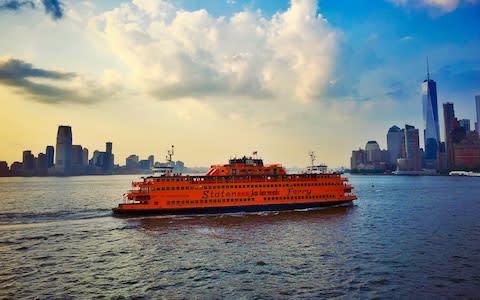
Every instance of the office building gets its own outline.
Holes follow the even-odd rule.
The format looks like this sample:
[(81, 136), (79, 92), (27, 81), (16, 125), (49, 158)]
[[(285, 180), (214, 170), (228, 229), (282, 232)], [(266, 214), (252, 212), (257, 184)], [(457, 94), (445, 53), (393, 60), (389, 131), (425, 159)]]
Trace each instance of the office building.
[(55, 160), (55, 170), (60, 174), (68, 175), (70, 171), (72, 166), (72, 131), (70, 126), (59, 126), (57, 133), (56, 153)]
[(0, 161), (0, 176), (8, 176), (10, 175), (10, 171), (8, 165), (6, 161)]
[(47, 160), (46, 154), (42, 153), (39, 153), (37, 158), (35, 161), (35, 174), (38, 176), (46, 176), (47, 174), (48, 169)]
[(104, 168), (104, 171), (109, 172), (110, 172), (113, 170), (114, 162), (114, 157), (112, 151), (112, 142), (106, 142), (105, 160), (103, 168)]
[(366, 155), (366, 162), (369, 163), (373, 162), (377, 162), (381, 161), (381, 151), (379, 146), (377, 142), (375, 141), (368, 141), (365, 147)]
[(83, 148), (82, 151), (82, 163), (84, 167), (87, 167), (89, 165), (88, 156), (89, 152), (87, 148)]
[[(421, 154), (419, 144), (419, 130), (413, 126), (409, 125), (405, 125), (404, 134), (405, 132), (405, 159), (403, 164), (400, 169), (410, 171), (417, 171), (421, 170)], [(400, 161), (401, 159), (397, 160)]]
[(445, 137), (445, 146), (446, 168), (450, 168), (453, 164), (453, 151), (451, 137), (452, 132), (455, 127), (456, 121), (453, 102), (448, 102), (443, 104), (444, 125)]
[(154, 161), (154, 156), (152, 155), (151, 154), (148, 158), (149, 164), (149, 168), (152, 168), (153, 167), (155, 162)]
[(454, 160), (453, 164), (456, 169), (461, 170), (480, 170), (480, 140), (477, 135), (473, 132), (465, 132), (464, 127), (459, 127), (459, 137), (464, 137), (456, 139), (453, 144)]
[(81, 145), (72, 145), (72, 166), (78, 169), (79, 167), (83, 167), (83, 149)]
[(33, 172), (35, 168), (35, 158), (33, 154), (32, 154), (30, 150), (27, 150), (23, 151), (23, 161), (22, 159), (23, 166), (23, 170), (26, 171), (31, 171)]
[(54, 165), (54, 147), (52, 146), (47, 146), (46, 149), (45, 153), (46, 157), (47, 168), (52, 168)]
[(468, 119), (463, 119), (459, 120), (459, 125), (464, 128), (467, 133), (470, 131), (470, 120)]
[(127, 169), (136, 169), (138, 166), (139, 160), (139, 156), (132, 154), (126, 158), (126, 165)]
[(428, 68), (428, 63), (427, 65), (427, 79), (423, 82), (422, 87), (423, 109), (424, 133), (425, 159), (428, 167), (434, 167), (437, 157), (438, 149), (440, 141), (439, 130), (437, 95), (436, 82), (430, 79)]
[(478, 96), (475, 96), (476, 110), (476, 131), (479, 138), (480, 138), (480, 95), (476, 95)]
[(394, 126), (390, 127), (387, 134), (387, 150), (389, 154), (389, 163), (396, 165), (397, 159), (401, 158), (405, 155), (402, 152), (402, 148), (404, 144), (403, 139), (404, 141), (404, 132), (398, 127), (394, 125)]

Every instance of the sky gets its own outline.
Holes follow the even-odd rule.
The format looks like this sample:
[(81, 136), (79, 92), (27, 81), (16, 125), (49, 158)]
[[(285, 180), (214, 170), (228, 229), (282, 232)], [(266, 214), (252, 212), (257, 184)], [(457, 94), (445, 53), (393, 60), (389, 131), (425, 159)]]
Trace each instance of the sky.
[(428, 56), (430, 76), (437, 84), (440, 126), (443, 127), (442, 102), (454, 102), (456, 117), (475, 120), (474, 96), (480, 94), (480, 0), (319, 0), (266, 1), (214, 0), (201, 1), (173, 0), (74, 1), (42, 0), (22, 1), (0, 0), (0, 159), (9, 162), (22, 161), (22, 150), (30, 150), (36, 155), (55, 143), (58, 125), (72, 125), (73, 142), (89, 149), (105, 151), (105, 142), (112, 141), (115, 163), (123, 165), (128, 154), (138, 154), (142, 160), (152, 153), (157, 161), (163, 161), (167, 150), (175, 144), (175, 158), (192, 167), (224, 163), (231, 157), (249, 155), (254, 151), (268, 163), (282, 163), (288, 167), (306, 166), (309, 162), (308, 152), (314, 151), (318, 161), (333, 167), (349, 166), (351, 151), (365, 146), (367, 141), (375, 140), (386, 149), (386, 134), (390, 126), (412, 124), (423, 132), (421, 84), (426, 78)]

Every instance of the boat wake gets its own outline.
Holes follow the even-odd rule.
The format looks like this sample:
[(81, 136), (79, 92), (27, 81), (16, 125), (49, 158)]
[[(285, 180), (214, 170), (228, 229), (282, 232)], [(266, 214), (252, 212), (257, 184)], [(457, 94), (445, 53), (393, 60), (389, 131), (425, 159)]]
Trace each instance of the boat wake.
[(25, 224), (37, 223), (52, 222), (70, 220), (77, 220), (97, 218), (105, 217), (111, 215), (111, 209), (96, 209), (94, 210), (88, 210), (66, 211), (56, 211), (37, 213), (38, 212), (4, 213), (0, 213), (0, 225)]

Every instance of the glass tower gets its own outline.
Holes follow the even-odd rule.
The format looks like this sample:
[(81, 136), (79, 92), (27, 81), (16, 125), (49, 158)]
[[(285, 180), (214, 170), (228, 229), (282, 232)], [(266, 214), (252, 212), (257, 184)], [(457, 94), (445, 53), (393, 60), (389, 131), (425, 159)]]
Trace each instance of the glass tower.
[(480, 137), (480, 95), (476, 95), (478, 96), (475, 96), (476, 110), (476, 130), (479, 137)]
[(429, 77), (428, 66), (427, 69), (427, 79), (423, 82), (422, 87), (423, 110), (424, 130), (424, 135), (425, 157), (426, 160), (437, 160), (437, 151), (440, 143), (439, 130), (438, 112), (437, 97), (436, 82)]
[(55, 168), (60, 172), (68, 175), (71, 169), (72, 165), (72, 131), (70, 126), (59, 126), (57, 133), (57, 138), (55, 158)]

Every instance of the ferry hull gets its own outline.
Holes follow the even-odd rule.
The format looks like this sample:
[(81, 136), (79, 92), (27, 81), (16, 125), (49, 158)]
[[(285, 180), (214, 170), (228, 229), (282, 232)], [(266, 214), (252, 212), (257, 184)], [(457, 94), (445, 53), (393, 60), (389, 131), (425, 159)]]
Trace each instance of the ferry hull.
[(304, 209), (311, 209), (344, 205), (352, 205), (353, 200), (344, 200), (340, 201), (317, 202), (301, 203), (276, 204), (260, 205), (238, 206), (205, 207), (186, 208), (170, 209), (159, 209), (147, 208), (149, 209), (140, 208), (136, 209), (132, 208), (120, 208), (122, 207), (112, 208), (114, 215), (130, 215), (134, 216), (143, 215), (190, 215), (211, 214), (234, 213), (239, 213), (243, 212), (248, 213), (252, 212), (275, 211), (295, 210)]

